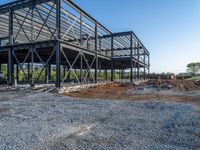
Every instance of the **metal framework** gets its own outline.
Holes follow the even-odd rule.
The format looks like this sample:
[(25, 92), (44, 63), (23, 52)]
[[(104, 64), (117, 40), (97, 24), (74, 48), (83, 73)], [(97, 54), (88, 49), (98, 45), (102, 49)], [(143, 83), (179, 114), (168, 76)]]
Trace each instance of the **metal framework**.
[[(70, 77), (74, 76), (74, 81), (79, 83), (96, 82), (100, 81), (99, 74), (103, 69), (104, 71), (106, 81), (107, 79), (108, 70), (111, 75), (111, 81), (114, 81), (115, 71), (119, 69), (120, 78), (124, 78), (124, 73), (129, 73), (130, 83), (135, 79), (145, 78), (149, 75), (150, 60), (150, 56), (149, 52), (138, 38), (132, 31), (119, 33), (113, 33), (84, 11), (70, 0), (19, 0), (0, 6), (0, 64), (7, 64), (7, 74), (8, 84), (12, 85), (14, 81), (14, 77), (18, 81), (20, 70), (23, 74), (25, 83), (30, 83), (33, 87), (36, 83), (41, 82), (41, 76), (45, 71), (45, 83), (55, 82), (56, 87), (60, 87), (64, 82), (71, 81)], [(53, 78), (52, 69), (56, 70), (55, 78)], [(35, 73), (38, 66), (37, 73)], [(131, 71), (124, 71), (128, 69)]]

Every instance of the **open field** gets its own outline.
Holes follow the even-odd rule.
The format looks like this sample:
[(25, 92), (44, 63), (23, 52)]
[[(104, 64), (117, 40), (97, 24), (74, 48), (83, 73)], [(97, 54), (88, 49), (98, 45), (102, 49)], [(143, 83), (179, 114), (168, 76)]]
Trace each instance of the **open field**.
[[(73, 96), (80, 97), (80, 93), (87, 93), (87, 98), (82, 99), (65, 96), (55, 93), (46, 93), (42, 91), (35, 91), (29, 88), (18, 88), (14, 89), (0, 90), (0, 149), (6, 150), (41, 149), (59, 150), (74, 149), (130, 149), (150, 149), (154, 150), (167, 149), (179, 149), (183, 150), (196, 149), (200, 148), (200, 107), (195, 103), (199, 104), (199, 85), (195, 83), (187, 84), (183, 81), (180, 81), (179, 86), (174, 86), (178, 84), (173, 81), (162, 81), (161, 85), (157, 88), (157, 82), (153, 81), (148, 82), (137, 86), (132, 84), (108, 84), (100, 85), (94, 88), (85, 89), (78, 92), (70, 93)], [(95, 91), (98, 91), (95, 98), (92, 93)], [(108, 88), (105, 93), (103, 87)], [(182, 97), (189, 97), (186, 100)], [(109, 97), (112, 93), (113, 97)], [(155, 89), (161, 89), (156, 91)]]

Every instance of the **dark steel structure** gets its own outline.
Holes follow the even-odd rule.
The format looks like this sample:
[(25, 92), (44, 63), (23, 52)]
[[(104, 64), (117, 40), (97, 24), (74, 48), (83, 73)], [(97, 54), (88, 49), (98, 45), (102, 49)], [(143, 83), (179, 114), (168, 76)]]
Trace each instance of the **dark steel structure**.
[[(84, 11), (70, 0), (19, 0), (0, 6), (0, 64), (7, 64), (7, 76), (8, 84), (12, 85), (15, 79), (19, 80), (19, 71), (23, 72), (24, 82), (29, 83), (33, 86), (40, 81), (41, 83), (40, 77), (43, 72), (45, 72), (45, 83), (55, 82), (56, 87), (60, 87), (65, 82), (70, 81), (70, 77), (73, 76), (77, 83), (96, 82), (99, 80), (98, 76), (100, 71), (104, 69), (105, 79), (107, 80), (108, 70), (111, 75), (111, 81), (114, 81), (114, 70), (120, 70), (120, 76), (123, 78), (125, 70), (130, 69), (129, 74), (130, 83), (135, 79), (145, 78), (149, 75), (150, 60), (150, 56), (149, 52), (138, 38), (132, 31), (119, 33), (113, 33)], [(56, 70), (55, 78), (52, 77), (52, 69)], [(40, 67), (38, 74), (34, 73), (39, 65)]]

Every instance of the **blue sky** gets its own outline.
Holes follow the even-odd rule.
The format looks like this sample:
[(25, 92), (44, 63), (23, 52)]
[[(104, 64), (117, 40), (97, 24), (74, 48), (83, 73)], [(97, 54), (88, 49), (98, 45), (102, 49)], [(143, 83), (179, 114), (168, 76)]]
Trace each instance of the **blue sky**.
[[(127, 31), (132, 30), (136, 33), (143, 43), (151, 53), (151, 72), (175, 72), (173, 73), (184, 72), (186, 69), (186, 65), (191, 62), (200, 61), (200, 0), (72, 0), (76, 3), (109, 29), (114, 32)], [(0, 3), (4, 3), (9, 0), (1, 0)]]

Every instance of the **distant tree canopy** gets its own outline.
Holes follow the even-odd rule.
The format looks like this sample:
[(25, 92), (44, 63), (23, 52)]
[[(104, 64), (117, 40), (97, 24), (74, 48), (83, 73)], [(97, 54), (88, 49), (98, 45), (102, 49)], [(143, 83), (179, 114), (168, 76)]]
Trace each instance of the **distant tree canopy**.
[(190, 73), (194, 75), (198, 74), (200, 71), (200, 62), (194, 62), (187, 65), (187, 71)]

